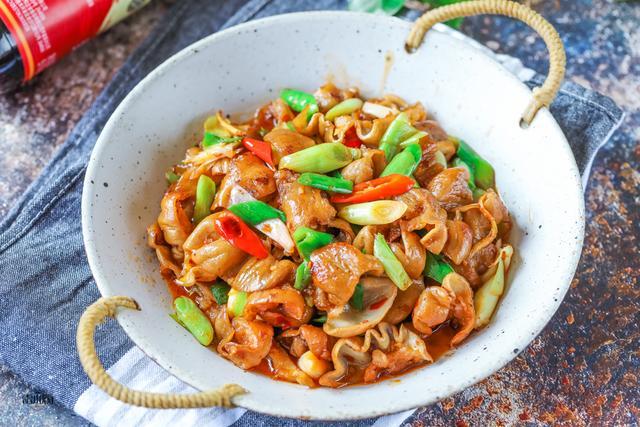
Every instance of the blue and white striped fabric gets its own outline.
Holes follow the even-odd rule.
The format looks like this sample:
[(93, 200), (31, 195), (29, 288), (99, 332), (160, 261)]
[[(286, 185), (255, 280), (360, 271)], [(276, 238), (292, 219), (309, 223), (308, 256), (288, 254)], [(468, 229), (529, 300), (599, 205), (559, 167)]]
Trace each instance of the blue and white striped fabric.
[[(177, 3), (146, 42), (135, 52), (81, 120), (68, 139), (24, 196), (0, 223), (0, 361), (33, 386), (50, 395), (59, 402), (99, 426), (162, 425), (170, 424), (208, 426), (309, 425), (306, 421), (274, 418), (241, 409), (149, 410), (121, 404), (90, 384), (78, 361), (75, 348), (75, 329), (82, 311), (99, 296), (85, 257), (80, 227), (80, 203), (83, 177), (88, 158), (99, 133), (112, 111), (140, 79), (176, 51), (212, 32), (248, 20), (291, 11), (345, 8), (345, 2), (337, 0), (252, 0), (210, 1), (184, 0)], [(571, 83), (565, 83), (551, 110), (567, 136), (585, 179), (595, 153), (619, 125), (623, 115), (619, 108), (608, 98)], [(135, 389), (158, 392), (190, 392), (195, 391), (163, 370), (147, 357), (133, 344), (115, 322), (108, 322), (95, 336), (100, 357), (108, 371), (115, 379)], [(350, 422), (355, 426), (396, 426), (412, 420), (413, 410), (394, 415)], [(518, 60), (507, 57), (497, 57), (529, 86), (540, 85), (542, 77), (522, 67)], [(459, 33), (453, 33), (471, 42)]]

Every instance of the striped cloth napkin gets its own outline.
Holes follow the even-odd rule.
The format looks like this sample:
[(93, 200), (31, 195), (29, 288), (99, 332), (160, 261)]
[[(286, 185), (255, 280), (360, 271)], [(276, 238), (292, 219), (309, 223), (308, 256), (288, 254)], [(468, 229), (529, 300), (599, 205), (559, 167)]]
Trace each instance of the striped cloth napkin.
[[(75, 348), (75, 331), (78, 320), (84, 309), (99, 296), (85, 257), (80, 224), (80, 204), (83, 176), (89, 156), (99, 133), (114, 109), (139, 80), (172, 54), (204, 36), (224, 28), (249, 20), (292, 11), (346, 8), (345, 2), (336, 0), (252, 0), (208, 1), (184, 0), (177, 3), (149, 38), (129, 59), (85, 115), (50, 163), (0, 224), (0, 361), (31, 385), (98, 426), (162, 425), (175, 424), (182, 426), (258, 426), (275, 425), (290, 426), (307, 425), (313, 422), (270, 417), (243, 409), (151, 410), (125, 405), (109, 397), (89, 382), (78, 361)], [(551, 109), (573, 149), (578, 165), (586, 180), (594, 155), (620, 123), (624, 114), (610, 99), (575, 84), (565, 83)], [(159, 367), (131, 342), (115, 322), (107, 322), (96, 334), (96, 344), (100, 357), (111, 377), (135, 389), (156, 392), (186, 393), (196, 391)], [(524, 67), (514, 58), (497, 55), (497, 59), (529, 86), (541, 85), (543, 77)], [(411, 410), (389, 416), (350, 422), (353, 426), (396, 426), (414, 419)], [(494, 55), (487, 49), (447, 27), (439, 26), (437, 30), (446, 31)], [(346, 423), (322, 423), (329, 425)]]

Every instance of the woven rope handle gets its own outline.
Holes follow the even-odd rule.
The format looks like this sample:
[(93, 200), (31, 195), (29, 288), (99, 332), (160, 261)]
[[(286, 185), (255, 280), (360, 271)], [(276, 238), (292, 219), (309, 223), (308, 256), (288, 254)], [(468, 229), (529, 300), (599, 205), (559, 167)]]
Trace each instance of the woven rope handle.
[(543, 85), (533, 90), (533, 97), (523, 115), (521, 120), (524, 124), (529, 125), (541, 107), (548, 107), (555, 97), (560, 87), (565, 73), (566, 57), (563, 44), (557, 32), (552, 25), (539, 14), (528, 7), (508, 0), (479, 0), (459, 3), (436, 8), (423, 14), (415, 23), (406, 42), (406, 51), (413, 52), (418, 48), (422, 41), (426, 32), (437, 23), (457, 18), (483, 14), (493, 14), (502, 15), (517, 19), (527, 24), (539, 34), (546, 44), (550, 58), (549, 73)]
[(218, 406), (233, 407), (232, 398), (245, 392), (240, 386), (234, 384), (226, 385), (217, 390), (188, 394), (171, 394), (142, 392), (130, 389), (114, 380), (105, 370), (99, 359), (95, 348), (94, 333), (96, 326), (102, 322), (108, 317), (115, 317), (117, 307), (124, 307), (139, 310), (138, 304), (132, 298), (121, 296), (113, 296), (99, 299), (85, 310), (79, 321), (76, 340), (80, 361), (85, 371), (93, 383), (111, 396), (121, 401), (132, 405), (158, 409), (195, 408)]

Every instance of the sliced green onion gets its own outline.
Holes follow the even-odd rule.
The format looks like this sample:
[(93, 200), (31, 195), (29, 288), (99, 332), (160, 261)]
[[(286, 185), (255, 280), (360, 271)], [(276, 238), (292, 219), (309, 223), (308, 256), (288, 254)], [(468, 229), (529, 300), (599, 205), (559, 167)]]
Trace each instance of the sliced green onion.
[(333, 107), (325, 114), (325, 119), (333, 121), (337, 117), (350, 114), (362, 108), (363, 102), (361, 99), (355, 98), (351, 98), (343, 101)]
[(203, 140), (202, 140), (201, 144), (204, 149), (215, 145), (232, 143), (240, 141), (243, 138), (239, 137), (223, 137), (219, 136), (212, 132), (205, 131)]
[(495, 274), (480, 287), (474, 294), (474, 305), (476, 317), (475, 320), (475, 328), (479, 328), (488, 324), (500, 298), (504, 292), (505, 282), (505, 274), (509, 267), (513, 251), (512, 246), (506, 246), (500, 250), (498, 257), (498, 262)]
[(362, 311), (364, 308), (364, 289), (362, 285), (363, 284), (358, 283), (355, 288), (352, 296), (349, 302), (352, 307), (357, 310)]
[(495, 187), (495, 173), (493, 167), (467, 144), (467, 143), (460, 139), (456, 139), (458, 147), (457, 150), (457, 156), (469, 166), (474, 172), (475, 185), (485, 190)]
[(307, 261), (303, 261), (298, 267), (296, 271), (294, 287), (295, 289), (302, 290), (310, 283), (311, 279), (311, 272)]
[(288, 155), (280, 159), (279, 166), (282, 169), (289, 169), (298, 172), (305, 172), (326, 173), (343, 167), (355, 160), (361, 157), (362, 153), (359, 149), (350, 148), (338, 142), (333, 143), (324, 143), (313, 146)]
[(298, 227), (293, 234), (293, 238), (299, 253), (307, 261), (313, 251), (329, 244), (333, 239), (333, 235), (326, 233), (317, 231), (307, 227)]
[(173, 184), (179, 180), (180, 176), (171, 170), (170, 170), (165, 173), (165, 175), (166, 179), (169, 185)]
[(245, 307), (247, 302), (247, 292), (242, 291), (238, 291), (234, 289), (231, 289), (228, 294), (227, 308), (232, 315), (236, 317), (242, 316)]
[(406, 113), (402, 112), (396, 116), (396, 117), (391, 123), (381, 138), (379, 145), (379, 149), (383, 150), (387, 161), (390, 161), (396, 153), (399, 144), (417, 133), (419, 131), (410, 124), (408, 116)]
[(419, 141), (424, 137), (427, 136), (427, 133), (422, 131), (417, 131), (417, 132), (408, 138), (401, 142), (398, 146), (401, 147), (405, 147), (410, 144), (418, 143), (419, 145)]
[(261, 201), (255, 200), (238, 203), (233, 205), (228, 208), (230, 211), (239, 217), (245, 222), (253, 226), (254, 226), (270, 219), (279, 219), (286, 223), (286, 216), (283, 212)]
[(411, 176), (417, 167), (421, 159), (422, 153), (421, 146), (417, 143), (413, 143), (406, 146), (406, 148), (401, 152), (393, 157), (393, 158), (385, 168), (379, 177), (382, 177), (394, 174), (398, 174), (407, 176)]
[(344, 207), (338, 212), (338, 216), (352, 224), (363, 225), (375, 225), (388, 224), (401, 218), (407, 209), (407, 205), (403, 202), (391, 200), (380, 200), (378, 201), (368, 202), (349, 205)]
[(396, 257), (382, 234), (377, 233), (374, 240), (374, 255), (382, 264), (386, 274), (389, 278), (400, 290), (405, 290), (413, 283), (400, 262)]
[(213, 331), (213, 327), (209, 319), (190, 298), (182, 296), (175, 299), (174, 304), (177, 319), (202, 345), (207, 346), (213, 341), (214, 332)]
[(459, 167), (463, 168), (468, 171), (469, 175), (468, 183), (469, 187), (472, 191), (476, 188), (475, 181), (475, 176), (474, 172), (468, 164), (460, 159), (461, 158), (457, 157), (452, 160), (452, 163), (453, 167)]
[(216, 183), (210, 178), (203, 174), (198, 179), (196, 191), (196, 198), (194, 210), (194, 223), (197, 224), (203, 219), (211, 213), (211, 206), (213, 202), (216, 191)]
[(220, 280), (211, 286), (211, 291), (218, 305), (226, 305), (228, 301), (228, 294), (230, 290), (230, 286), (221, 280)]
[(207, 133), (211, 133), (223, 138), (227, 138), (232, 135), (226, 129), (221, 126), (219, 121), (217, 115), (207, 117), (205, 121), (204, 126), (205, 135)]
[(424, 272), (424, 275), (440, 283), (444, 280), (444, 277), (450, 273), (454, 272), (453, 268), (445, 261), (444, 261), (442, 256), (433, 254), (427, 251), (426, 256), (426, 260)]
[(308, 186), (326, 191), (344, 194), (350, 194), (353, 190), (353, 182), (340, 178), (336, 178), (314, 173), (302, 173), (298, 179), (298, 183)]

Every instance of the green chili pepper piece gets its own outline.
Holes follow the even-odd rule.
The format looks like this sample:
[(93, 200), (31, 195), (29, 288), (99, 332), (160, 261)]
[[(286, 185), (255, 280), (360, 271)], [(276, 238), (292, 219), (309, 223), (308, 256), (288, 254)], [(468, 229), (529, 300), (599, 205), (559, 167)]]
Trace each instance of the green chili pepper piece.
[(184, 325), (186, 328), (202, 345), (207, 346), (212, 342), (214, 333), (212, 324), (208, 318), (190, 298), (182, 296), (175, 299), (174, 301), (174, 305), (176, 312), (176, 316), (180, 323)]
[[(302, 112), (307, 105), (313, 106), (315, 104), (315, 109), (314, 114), (318, 109), (317, 102), (315, 98), (312, 94), (302, 91), (293, 89), (283, 89), (280, 94), (281, 99), (283, 99), (289, 106), (293, 110), (297, 112)], [(309, 113), (314, 108), (310, 107)]]
[(352, 307), (357, 310), (362, 311), (364, 308), (364, 299), (363, 301), (364, 294), (364, 290), (362, 284), (358, 283), (355, 288), (352, 296), (349, 302)]
[(361, 157), (362, 153), (359, 149), (350, 148), (338, 142), (333, 143), (323, 143), (304, 149), (281, 158), (278, 166), (282, 169), (289, 169), (298, 172), (305, 172), (326, 173), (343, 167), (355, 160)]
[(384, 151), (386, 159), (389, 162), (396, 153), (398, 145), (405, 140), (416, 134), (418, 131), (410, 124), (409, 119), (406, 113), (402, 112), (393, 120), (383, 135), (380, 141), (379, 148)]
[(457, 139), (458, 147), (457, 152), (457, 156), (468, 165), (474, 173), (475, 181), (475, 185), (484, 190), (495, 187), (495, 173), (493, 167), (477, 153), (465, 142), (463, 140)]
[(302, 174), (298, 179), (298, 183), (323, 190), (343, 194), (350, 194), (353, 190), (353, 182), (340, 178), (329, 177), (325, 175), (307, 172)]
[(219, 280), (211, 286), (211, 291), (218, 305), (222, 306), (227, 304), (228, 300), (228, 294), (230, 290), (230, 286), (224, 282)]
[(241, 137), (222, 137), (212, 132), (205, 131), (203, 139), (201, 143), (203, 149), (216, 145), (220, 144), (224, 144), (236, 142), (241, 140)]
[(426, 262), (425, 264), (424, 275), (438, 282), (438, 283), (442, 283), (444, 277), (450, 273), (454, 272), (453, 268), (445, 261), (444, 261), (442, 256), (433, 254), (427, 251), (426, 256)]
[(196, 190), (196, 197), (193, 220), (196, 225), (203, 219), (211, 213), (210, 208), (213, 202), (216, 191), (216, 183), (210, 178), (204, 174), (199, 177)]
[(327, 319), (327, 315), (325, 314), (316, 317), (312, 319), (311, 320), (312, 323), (318, 324), (322, 325), (322, 324), (326, 323)]
[(165, 173), (165, 176), (169, 185), (173, 184), (179, 180), (180, 176), (171, 170), (170, 170)]
[(296, 271), (295, 279), (294, 288), (298, 290), (303, 290), (310, 283), (311, 279), (311, 272), (307, 261), (303, 261), (298, 267)]
[(411, 136), (403, 141), (399, 144), (399, 147), (403, 147), (403, 148), (410, 144), (417, 143), (421, 142), (420, 141), (423, 137), (427, 136), (427, 133), (422, 131), (416, 131), (416, 133)]
[(382, 234), (377, 233), (374, 240), (374, 255), (382, 264), (386, 274), (389, 278), (400, 290), (405, 290), (413, 283), (400, 262), (396, 257)]
[(399, 174), (407, 176), (411, 176), (415, 170), (421, 158), (422, 154), (421, 146), (417, 143), (414, 143), (407, 146), (404, 150), (393, 157), (393, 158), (385, 168), (379, 177), (382, 177), (393, 174)]
[(279, 219), (286, 223), (286, 217), (283, 212), (263, 202), (256, 200), (252, 201), (243, 202), (230, 206), (228, 209), (247, 223), (254, 226), (270, 219)]
[(329, 244), (333, 239), (333, 235), (326, 233), (317, 231), (307, 227), (298, 227), (293, 234), (293, 238), (299, 253), (307, 261), (313, 251)]

